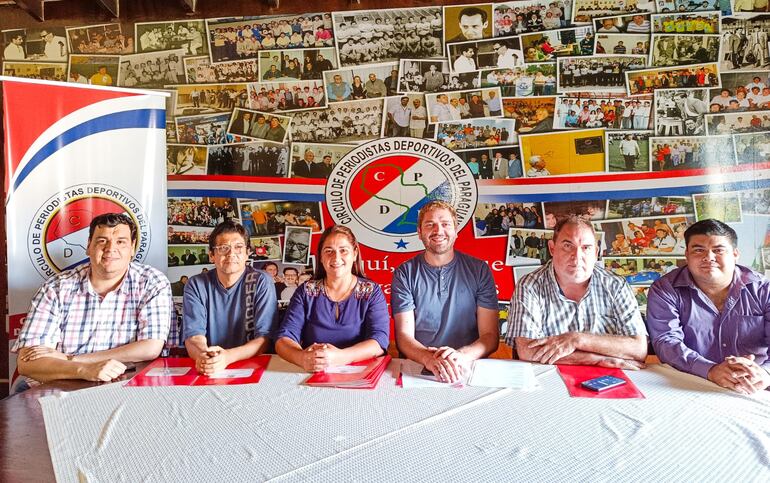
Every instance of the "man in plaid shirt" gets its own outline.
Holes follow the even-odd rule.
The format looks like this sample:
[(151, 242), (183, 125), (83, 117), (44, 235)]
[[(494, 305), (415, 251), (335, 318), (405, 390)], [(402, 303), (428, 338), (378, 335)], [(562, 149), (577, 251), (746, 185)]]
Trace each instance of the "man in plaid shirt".
[(589, 220), (580, 216), (572, 215), (559, 221), (555, 226), (553, 239), (547, 243), (553, 258), (547, 264), (522, 278), (517, 285), (511, 301), (506, 342), (517, 350), (520, 359), (550, 364), (596, 365), (629, 369), (641, 369), (647, 354), (647, 334), (634, 294), (624, 279), (596, 264), (599, 250), (594, 229)]
[(173, 312), (170, 283), (165, 275), (155, 268), (134, 262), (137, 228), (131, 218), (123, 214), (109, 213), (95, 217), (90, 225), (87, 252), (90, 261), (76, 268), (64, 271), (45, 282), (33, 298), (26, 321), (11, 352), (18, 353), (18, 370), (21, 375), (38, 382), (62, 379), (83, 379), (91, 381), (111, 381), (126, 372), (126, 363), (150, 360), (159, 356), (168, 335)]

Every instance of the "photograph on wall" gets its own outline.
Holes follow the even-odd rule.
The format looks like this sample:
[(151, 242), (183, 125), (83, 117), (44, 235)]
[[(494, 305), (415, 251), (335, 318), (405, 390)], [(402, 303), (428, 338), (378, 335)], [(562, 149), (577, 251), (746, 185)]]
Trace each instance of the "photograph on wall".
[(667, 67), (652, 69), (633, 70), (625, 72), (628, 95), (651, 94), (657, 89), (686, 88), (711, 88), (720, 87), (719, 71), (716, 63), (694, 65), (683, 67)]
[(730, 135), (722, 136), (694, 137), (651, 137), (649, 145), (650, 171), (666, 171), (686, 169), (713, 168), (735, 166), (736, 162), (734, 156), (732, 142)]
[[(502, 146), (504, 147), (485, 148), (462, 151), (456, 154), (466, 162), (475, 179), (507, 179), (520, 178), (523, 176), (521, 159), (519, 146)], [(480, 169), (483, 165), (484, 169)]]
[(593, 18), (594, 29), (597, 35), (602, 33), (615, 34), (621, 33), (626, 34), (649, 34), (651, 30), (650, 17), (650, 13), (635, 13), (628, 15), (619, 15), (604, 17), (599, 17)]
[(502, 101), (501, 91), (499, 87), (486, 88), (435, 94), (426, 94), (425, 98), (429, 123), (448, 121), (481, 118), (502, 117)]
[(134, 53), (134, 38), (130, 35), (123, 34), (120, 23), (110, 23), (105, 24), (67, 28), (66, 31), (70, 54), (129, 54)]
[(23, 61), (17, 62), (13, 61), (11, 62), (7, 61), (2, 63), (2, 71), (4, 76), (9, 76), (34, 79), (65, 82), (67, 78), (66, 74), (67, 68), (67, 63), (51, 62), (31, 62)]
[(593, 128), (646, 130), (651, 128), (652, 113), (651, 108), (651, 99), (644, 97), (629, 98), (623, 95), (582, 94), (565, 97), (556, 98), (556, 115), (552, 126), (557, 129)]
[(276, 236), (271, 237), (250, 237), (251, 251), (249, 257), (249, 264), (256, 262), (269, 260), (274, 261), (282, 260), (282, 255), (280, 237)]
[(578, 201), (558, 201), (544, 202), (543, 206), (545, 225), (545, 229), (553, 229), (558, 222), (562, 219), (574, 215), (582, 216), (592, 221), (601, 220), (605, 218), (607, 200), (580, 200)]
[(556, 63), (541, 63), (508, 69), (485, 70), (481, 72), (481, 87), (500, 87), (503, 97), (552, 96), (556, 94)]
[(169, 267), (176, 266), (207, 265), (211, 263), (209, 259), (208, 251), (208, 247), (206, 244), (202, 245), (173, 245), (169, 244), (167, 249), (168, 253), (168, 261)]
[(722, 18), (722, 41), (723, 57), (720, 64), (722, 71), (739, 70), (757, 70), (766, 68), (770, 63), (770, 55), (768, 49), (770, 27), (768, 20), (770, 16), (766, 15), (757, 15), (746, 18), (732, 17)]
[(701, 11), (697, 12), (665, 13), (651, 14), (652, 33), (676, 33), (699, 34), (711, 34), (720, 33), (721, 12), (717, 11)]
[(513, 118), (516, 122), (516, 132), (522, 134), (541, 133), (553, 131), (554, 114), (556, 97), (530, 97), (526, 98), (503, 98), (503, 109), (505, 118)]
[(247, 107), (248, 95), (247, 84), (219, 84), (171, 85), (165, 87), (175, 90), (177, 94), (175, 109), (168, 114), (171, 116), (187, 116), (192, 115), (230, 112), (237, 107)]
[(3, 46), (3, 60), (10, 61), (16, 61), (23, 60), (43, 62), (66, 62), (69, 52), (65, 29), (61, 27), (49, 27), (47, 28), (33, 28), (2, 30)]
[(736, 17), (741, 17), (749, 14), (750, 13), (757, 13), (768, 12), (768, 5), (762, 2), (762, 0), (729, 0), (732, 7), (732, 11), (736, 14)]
[(552, 30), (523, 34), (520, 37), (521, 48), (524, 53), (526, 63), (551, 62), (558, 57), (577, 56), (589, 56), (594, 54), (594, 34), (592, 26), (582, 26), (564, 29)]
[(285, 235), (285, 227), (309, 227), (313, 233), (320, 233), (324, 228), (320, 203), (316, 202), (277, 200), (266, 201), (249, 199), (239, 199), (241, 208), (247, 203), (252, 212), (252, 219), (254, 219), (254, 213), (260, 211), (265, 214), (266, 223), (265, 227), (255, 225), (255, 236), (276, 236)]
[(645, 55), (649, 54), (650, 42), (650, 38), (649, 34), (618, 34), (600, 33), (596, 35), (596, 40), (594, 46), (594, 54), (608, 54), (623, 55), (627, 54), (638, 55)]
[(548, 241), (553, 239), (553, 230), (509, 228), (508, 232), (507, 247), (507, 251), (505, 261), (505, 265), (514, 267), (527, 266), (538, 266), (546, 264), (552, 257), (548, 245)]
[(485, 39), (491, 38), (493, 34), (492, 3), (481, 3), (483, 4), (443, 6), (443, 10), (444, 28), (443, 37), (446, 43)]
[(572, 0), (567, 0), (556, 2), (549, 0), (522, 0), (494, 4), (494, 37), (503, 37), (530, 32), (563, 28), (569, 26), (572, 18)]
[(118, 86), (125, 87), (148, 88), (161, 88), (167, 85), (182, 84), (185, 78), (182, 60), (184, 56), (184, 49), (161, 51), (120, 56), (120, 68), (118, 78)]
[(257, 62), (255, 59), (238, 60), (234, 61), (220, 63), (212, 65), (208, 56), (200, 56), (196, 57), (185, 57), (183, 61), (186, 78), (188, 84), (205, 83), (213, 83), (222, 82), (229, 83), (258, 81), (260, 80)]
[(302, 226), (286, 226), (284, 240), (283, 263), (300, 264), (304, 265), (308, 264), (311, 250), (311, 228)]
[(208, 150), (206, 146), (189, 145), (181, 144), (167, 144), (166, 154), (167, 156), (166, 163), (167, 175), (201, 175), (206, 174), (207, 166)]
[(293, 121), (291, 133), (293, 142), (354, 143), (360, 143), (380, 137), (382, 127), (383, 111), (383, 99), (365, 99), (367, 100), (350, 101), (336, 103), (324, 110), (314, 110), (292, 113)]
[(251, 142), (208, 146), (207, 175), (269, 177), (286, 177), (288, 169), (288, 146), (284, 144), (266, 141), (255, 141)]
[(711, 112), (758, 110), (770, 108), (770, 70), (761, 70), (757, 71), (744, 71), (724, 72), (720, 73), (721, 87), (710, 91), (711, 98), (709, 108)]
[(516, 144), (515, 121), (512, 119), (470, 119), (465, 121), (456, 121), (438, 122), (435, 128), (436, 134), (435, 141), (451, 150), (460, 150), (511, 144)]
[(178, 227), (168, 226), (167, 230), (167, 241), (169, 244), (186, 245), (207, 245), (213, 228), (209, 227), (196, 227), (190, 226)]
[(540, 134), (520, 135), (519, 141), (526, 177), (536, 177), (584, 173), (605, 172), (605, 152), (604, 129), (589, 129), (587, 130), (571, 131)]
[(720, 35), (688, 34), (675, 33), (677, 34), (652, 34), (649, 67), (695, 65), (720, 61)]
[[(740, 192), (741, 200), (741, 209), (742, 213), (764, 216), (770, 216), (770, 189), (766, 188), (765, 189), (751, 190), (743, 190)], [(770, 269), (770, 262), (764, 265), (765, 269)]]
[(702, 0), (690, 1), (685, 3), (680, 0), (658, 0), (658, 12), (663, 13), (674, 12), (678, 11), (683, 12), (721, 10), (723, 15), (731, 15), (731, 0)]
[(727, 112), (716, 114), (708, 114), (704, 115), (706, 127), (706, 135), (738, 134), (759, 132), (770, 130), (770, 110), (764, 111), (740, 112)]
[(237, 108), (233, 110), (231, 120), (227, 130), (228, 134), (259, 140), (271, 141), (280, 143), (284, 143), (287, 139), (292, 119), (291, 117), (276, 115), (248, 109)]
[(311, 255), (308, 264), (287, 264), (280, 261), (266, 261), (250, 260), (250, 265), (254, 268), (267, 272), (272, 278), (275, 285), (276, 292), (276, 296), (279, 302), (279, 310), (288, 303), (297, 288), (303, 283), (312, 278), (315, 268), (315, 257)]
[(691, 196), (659, 196), (634, 199), (614, 199), (608, 200), (606, 214), (606, 219), (618, 219), (635, 218), (655, 216), (690, 215), (694, 214), (693, 202)]
[[(171, 265), (169, 260), (169, 267), (167, 273), (167, 278), (171, 281), (170, 285), (176, 312), (178, 319), (178, 327), (172, 327), (169, 336), (170, 338), (174, 337), (174, 330), (178, 334), (176, 337), (181, 338), (182, 324), (182, 310), (184, 289), (190, 278), (196, 275), (203, 274), (215, 269), (215, 265), (211, 264), (201, 265)], [(177, 344), (183, 345), (183, 341), (179, 340)]]
[(474, 212), (474, 233), (476, 238), (499, 237), (507, 237), (510, 228), (533, 229), (543, 229), (544, 227), (542, 203), (511, 202), (507, 203), (478, 203)]
[(622, 258), (620, 257), (604, 257), (602, 260), (605, 268), (616, 275), (623, 277), (628, 284), (637, 286), (644, 285), (650, 285), (664, 275), (671, 272), (676, 269), (687, 265), (686, 258), (648, 257)]
[(704, 115), (709, 111), (709, 89), (660, 89), (654, 91), (655, 111), (655, 124), (654, 129), (657, 136), (683, 135), (688, 136), (705, 136), (706, 128)]
[(168, 225), (173, 226), (175, 230), (179, 230), (178, 226), (189, 227), (207, 227), (212, 228), (225, 221), (238, 218), (237, 210), (238, 204), (236, 198), (198, 197), (169, 197), (167, 203), (167, 211)]
[(694, 216), (672, 216), (667, 217), (635, 218), (631, 219), (594, 222), (595, 226), (604, 233), (606, 244), (603, 256), (629, 256), (668, 255), (683, 256), (686, 248), (684, 236), (685, 230), (696, 221)]
[(426, 93), (464, 90), (479, 87), (479, 72), (473, 72), (454, 74), (450, 72), (448, 60), (401, 59), (398, 66), (399, 78), (396, 92), (405, 93)]
[(328, 47), (334, 46), (334, 32), (330, 13), (307, 13), (302, 15), (229, 17), (206, 19), (206, 28), (210, 55), (213, 63), (251, 58), (256, 58), (261, 50), (278, 50), (292, 48)]
[(225, 144), (242, 141), (242, 137), (232, 135), (227, 133), (227, 129), (231, 118), (231, 113), (227, 112), (216, 114), (207, 114), (187, 116), (177, 116), (174, 120), (176, 128), (176, 142), (184, 144)]
[(735, 148), (735, 157), (737, 164), (741, 165), (746, 164), (756, 164), (770, 162), (770, 132), (759, 132), (761, 133), (741, 134), (736, 134), (732, 136)]
[(292, 49), (270, 51), (259, 52), (259, 71), (260, 79), (264, 81), (285, 80), (289, 79), (300, 80), (317, 80), (322, 78), (323, 72), (337, 68), (336, 50), (332, 47), (324, 48)]
[(441, 7), (420, 7), (416, 8), (383, 9), (363, 11), (348, 11), (332, 13), (336, 43), (338, 50), (340, 67), (372, 63), (396, 61), (403, 57), (418, 58), (432, 58), (443, 57), (443, 27)]
[(393, 137), (402, 136), (412, 136), (410, 137), (433, 139), (435, 131), (435, 125), (429, 123), (428, 111), (425, 108), (425, 95), (420, 93), (410, 93), (405, 95), (389, 97), (385, 101), (385, 110), (383, 120), (383, 129), (382, 136), (389, 136)]
[(138, 22), (134, 24), (135, 29), (136, 49), (138, 53), (180, 49), (184, 49), (184, 56), (208, 55), (208, 43), (204, 40), (205, 30), (205, 20), (180, 20), (178, 21), (152, 22)]
[(338, 161), (355, 147), (351, 145), (341, 144), (324, 144), (295, 142), (291, 144), (291, 168), (290, 177), (295, 178), (304, 178), (327, 179)]
[(717, 219), (725, 223), (738, 223), (742, 222), (741, 201), (741, 196), (739, 192), (709, 192), (711, 193), (694, 194), (692, 195), (695, 212), (695, 216), (697, 221), (708, 219)]
[(608, 92), (626, 92), (626, 85), (624, 79), (624, 73), (631, 69), (643, 69), (646, 65), (646, 56), (596, 56), (592, 58), (572, 57), (557, 59), (557, 92), (564, 93), (597, 90)]
[[(514, 266), (513, 269), (514, 283), (517, 284), (527, 275), (539, 269), (542, 265), (533, 265), (529, 266)], [(507, 326), (507, 319), (506, 324)]]
[(93, 85), (108, 86), (115, 86), (117, 81), (119, 68), (120, 56), (100, 55), (87, 55), (73, 54), (69, 56), (68, 66), (67, 81), (76, 83)]
[(288, 80), (290, 81), (248, 83), (248, 107), (265, 112), (287, 112), (323, 108), (327, 107), (327, 98), (325, 94), (323, 80)]
[(630, 12), (656, 12), (655, 2), (651, 0), (625, 0), (598, 2), (595, 0), (574, 0), (572, 21), (576, 24), (583, 23), (590, 23), (594, 17), (604, 17), (611, 16), (615, 14), (626, 14)]
[(524, 65), (524, 58), (519, 37), (508, 37), (491, 40), (473, 41), (446, 44), (450, 66), (453, 73), (464, 73), (487, 69), (510, 69)]
[[(385, 97), (396, 93), (398, 82), (398, 63), (371, 64), (323, 72), (327, 95), (329, 102), (335, 102)], [(391, 78), (391, 72), (396, 72), (396, 78)]]
[(606, 148), (605, 146), (606, 160), (606, 164), (605, 168), (607, 172), (645, 172), (649, 171), (649, 139), (653, 135), (652, 131), (606, 131), (605, 136)]

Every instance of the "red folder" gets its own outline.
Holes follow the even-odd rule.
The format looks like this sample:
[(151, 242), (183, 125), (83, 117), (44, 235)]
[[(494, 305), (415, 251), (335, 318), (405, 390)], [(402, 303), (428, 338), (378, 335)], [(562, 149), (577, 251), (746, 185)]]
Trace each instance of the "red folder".
[[(165, 386), (195, 386), (252, 384), (259, 382), (270, 360), (270, 355), (263, 355), (236, 362), (227, 366), (227, 370), (240, 369), (252, 369), (251, 374), (247, 377), (237, 377), (215, 378), (199, 374), (195, 369), (195, 362), (190, 358), (161, 358), (157, 359), (147, 366), (123, 386), (128, 387)], [(188, 372), (183, 375), (161, 375), (155, 376), (147, 375), (151, 371), (178, 369), (179, 368), (189, 368)]]
[(385, 355), (379, 357), (353, 363), (347, 365), (354, 367), (364, 366), (363, 371), (352, 373), (328, 373), (323, 371), (315, 373), (308, 378), (305, 382), (306, 385), (321, 387), (351, 388), (360, 389), (374, 389), (383, 373), (384, 373), (391, 359), (390, 355)]
[[(557, 365), (558, 371), (566, 386), (571, 397), (579, 397), (613, 399), (646, 398), (641, 392), (622, 370), (617, 368), (608, 368), (597, 366), (565, 365)], [(582, 387), (581, 383), (594, 378), (600, 377), (606, 375), (617, 377), (625, 380), (626, 384), (600, 392), (592, 391)]]

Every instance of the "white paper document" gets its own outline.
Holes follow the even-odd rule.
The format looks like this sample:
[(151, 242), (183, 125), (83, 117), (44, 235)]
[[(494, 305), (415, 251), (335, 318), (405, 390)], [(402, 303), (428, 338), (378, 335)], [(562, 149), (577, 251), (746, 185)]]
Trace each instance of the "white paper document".
[(245, 369), (225, 369), (221, 371), (211, 374), (210, 378), (215, 379), (224, 379), (241, 378), (245, 378), (249, 377), (254, 373), (254, 369), (247, 368)]
[(191, 369), (190, 367), (157, 367), (150, 370), (146, 373), (146, 376), (153, 377), (164, 377), (183, 376), (187, 374)]
[(520, 361), (496, 359), (481, 359), (475, 361), (472, 373), (468, 383), (468, 386), (498, 388), (510, 388), (520, 390), (531, 390), (539, 387), (539, 383), (535, 376), (532, 364)]
[(462, 383), (458, 384), (452, 385), (438, 381), (434, 375), (428, 375), (420, 374), (424, 366), (413, 361), (405, 359), (401, 361), (401, 374), (402, 386), (404, 389), (415, 388), (446, 388), (458, 386), (462, 386)]

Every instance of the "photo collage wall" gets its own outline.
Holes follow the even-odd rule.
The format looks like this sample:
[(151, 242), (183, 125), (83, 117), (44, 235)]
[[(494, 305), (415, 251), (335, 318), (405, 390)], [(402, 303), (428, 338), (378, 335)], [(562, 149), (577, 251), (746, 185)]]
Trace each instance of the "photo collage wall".
[[(302, 193), (303, 182), (318, 185), (328, 178), (335, 164), (358, 144), (392, 135), (431, 139), (457, 153), (478, 180), (480, 198), (466, 236), (483, 253), (490, 246), (507, 268), (494, 276), (515, 281), (550, 260), (547, 244), (557, 220), (573, 212), (590, 216), (599, 232), (603, 266), (629, 281), (644, 309), (647, 289), (655, 279), (684, 264), (683, 230), (699, 219), (718, 218), (749, 234), (750, 250), (743, 250), (741, 262), (760, 271), (770, 270), (770, 191), (750, 175), (740, 189), (723, 189), (727, 173), (759, 172), (770, 160), (770, 15), (766, 7), (715, 0), (699, 2), (672, 1), (521, 0), (498, 3), (155, 22), (3, 30), (3, 75), (95, 85), (161, 90), (167, 93), (167, 167), (169, 182), (187, 180), (201, 188), (184, 195), (172, 188), (168, 201), (168, 275), (179, 302), (188, 277), (212, 269), (207, 248), (208, 233), (221, 221), (234, 218), (246, 227), (254, 249), (249, 263), (273, 275), (280, 305), (285, 305), (298, 285), (312, 276), (316, 236), (331, 222), (322, 199)], [(594, 186), (632, 179), (644, 180), (633, 196), (609, 189), (545, 195), (535, 178), (571, 178), (585, 179)], [(235, 192), (217, 187), (220, 181), (237, 181), (255, 189)], [(512, 282), (500, 283), (501, 324)], [(281, 184), (288, 177), (282, 197), (274, 197), (258, 186)], [(712, 177), (683, 186), (669, 180), (711, 173)], [(486, 186), (511, 187), (486, 197)]]

